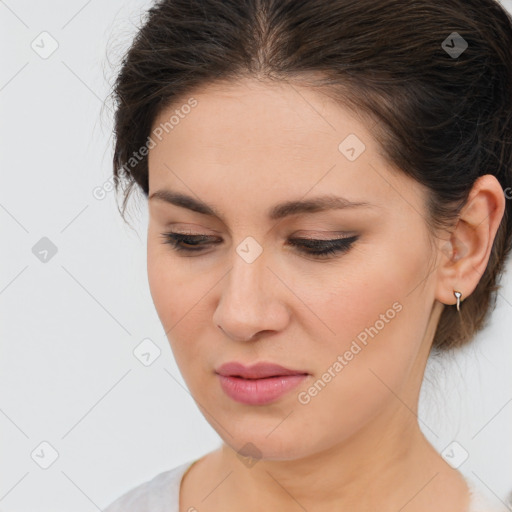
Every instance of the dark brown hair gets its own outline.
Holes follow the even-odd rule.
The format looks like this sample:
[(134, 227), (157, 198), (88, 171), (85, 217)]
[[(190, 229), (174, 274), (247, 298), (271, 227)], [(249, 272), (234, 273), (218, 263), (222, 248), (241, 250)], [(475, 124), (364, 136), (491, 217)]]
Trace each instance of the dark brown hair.
[[(432, 231), (453, 225), (477, 178), (488, 173), (496, 177), (504, 190), (512, 193), (512, 17), (496, 0), (161, 0), (150, 9), (121, 65), (112, 93), (115, 104), (114, 180), (117, 193), (120, 183), (124, 184), (123, 218), (129, 195), (135, 184), (148, 196), (148, 167), (146, 151), (155, 118), (164, 109), (205, 86), (248, 78), (266, 81), (281, 81), (314, 87), (374, 121), (372, 131), (386, 159), (429, 190), (427, 222)], [(488, 265), (474, 292), (463, 300), (459, 314), (453, 305), (445, 307), (434, 337), (433, 348), (446, 349), (463, 345), (485, 324), (495, 304), (498, 282), (511, 247), (511, 202), (506, 200), (506, 210), (493, 244)], [(464, 50), (454, 55), (452, 48)]]

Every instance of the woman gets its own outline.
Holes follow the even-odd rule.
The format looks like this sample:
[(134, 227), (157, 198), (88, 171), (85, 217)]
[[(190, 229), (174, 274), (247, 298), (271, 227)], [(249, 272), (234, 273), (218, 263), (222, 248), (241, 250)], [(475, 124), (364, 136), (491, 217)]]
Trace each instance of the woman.
[(152, 298), (181, 372), (195, 401), (224, 442), (219, 449), (164, 473), (120, 497), (107, 512), (271, 510), (488, 511), (472, 485), (448, 460), (460, 453), (440, 455), (422, 434), (417, 416), (418, 400), (426, 362), (431, 351), (465, 346), (483, 326), (493, 308), (498, 280), (511, 247), (512, 125), (512, 20), (502, 7), (492, 0), (333, 0), (163, 0), (154, 5), (125, 58), (113, 92), (116, 100), (114, 174), (117, 185), (126, 184), (123, 211), (135, 185), (149, 198), (148, 275)]

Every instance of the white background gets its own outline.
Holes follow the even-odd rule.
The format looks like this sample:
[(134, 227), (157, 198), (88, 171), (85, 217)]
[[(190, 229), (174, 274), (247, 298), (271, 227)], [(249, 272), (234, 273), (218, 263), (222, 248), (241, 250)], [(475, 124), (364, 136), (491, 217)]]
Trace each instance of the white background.
[[(203, 417), (184, 386), (152, 302), (147, 282), (146, 255), (146, 201), (131, 197), (133, 231), (121, 220), (112, 191), (102, 201), (93, 197), (93, 189), (111, 180), (112, 111), (104, 104), (115, 74), (118, 58), (128, 46), (150, 1), (88, 0), (36, 2), (10, 0), (0, 3), (0, 40), (2, 51), (0, 71), (0, 166), (3, 184), (0, 188), (0, 227), (4, 242), (0, 270), (0, 450), (0, 510), (22, 512), (99, 511), (125, 491), (167, 469), (199, 457), (217, 447), (221, 440)], [(497, 504), (512, 490), (512, 346), (509, 339), (512, 326), (512, 286), (509, 262), (489, 328), (478, 335), (474, 343), (452, 357), (430, 362), (422, 391), (419, 419), (424, 432), (440, 453), (455, 439), (470, 455), (460, 467)], [(161, 356), (146, 368), (133, 354), (134, 348), (147, 337), (161, 349)], [(44, 30), (59, 44), (57, 50), (45, 60), (30, 47)], [(44, 264), (31, 250), (45, 236), (57, 247), (57, 253)], [(44, 440), (54, 448), (59, 456), (47, 470), (39, 466), (52, 455)]]

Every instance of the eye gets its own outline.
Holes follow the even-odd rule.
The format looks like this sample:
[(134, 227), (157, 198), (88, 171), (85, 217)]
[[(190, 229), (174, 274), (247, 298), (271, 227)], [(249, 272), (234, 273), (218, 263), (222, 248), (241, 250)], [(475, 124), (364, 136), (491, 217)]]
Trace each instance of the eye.
[[(295, 238), (288, 241), (289, 245), (299, 248), (299, 252), (312, 256), (319, 259), (323, 258), (326, 259), (340, 253), (346, 253), (360, 236), (356, 235), (354, 236), (327, 240), (308, 238)], [(173, 250), (177, 252), (186, 253), (202, 252), (206, 246), (222, 243), (215, 237), (204, 235), (188, 235), (174, 232), (162, 233), (165, 241), (162, 243), (170, 244)]]
[[(215, 237), (204, 235), (188, 235), (172, 232), (170, 232), (161, 234), (165, 238), (164, 243), (169, 243), (176, 252), (198, 252), (202, 251), (205, 245), (209, 245), (208, 241)], [(212, 243), (221, 243), (219, 242), (209, 242)]]
[(305, 238), (297, 238), (289, 240), (289, 244), (297, 247), (301, 247), (300, 251), (318, 258), (327, 258), (335, 255), (339, 253), (346, 253), (360, 236), (356, 235), (349, 237), (345, 237), (334, 239), (325, 240), (321, 239)]

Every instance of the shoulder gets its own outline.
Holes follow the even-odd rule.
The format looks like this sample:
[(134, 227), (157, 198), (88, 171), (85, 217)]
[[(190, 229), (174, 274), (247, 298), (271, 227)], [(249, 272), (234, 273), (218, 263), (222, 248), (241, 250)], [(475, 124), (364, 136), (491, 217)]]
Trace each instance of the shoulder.
[(126, 492), (109, 505), (103, 512), (143, 512), (150, 510), (153, 512), (178, 512), (179, 504), (179, 493), (181, 481), (184, 474), (187, 470), (195, 461), (189, 461), (170, 470), (158, 474), (151, 479), (137, 486)]
[[(503, 502), (500, 502), (492, 500), (492, 501), (477, 487), (476, 482), (466, 477), (466, 481), (469, 488), (470, 494), (470, 502), (469, 507), (467, 512), (501, 512), (505, 510), (503, 506)], [(512, 509), (508, 503), (506, 508)]]

